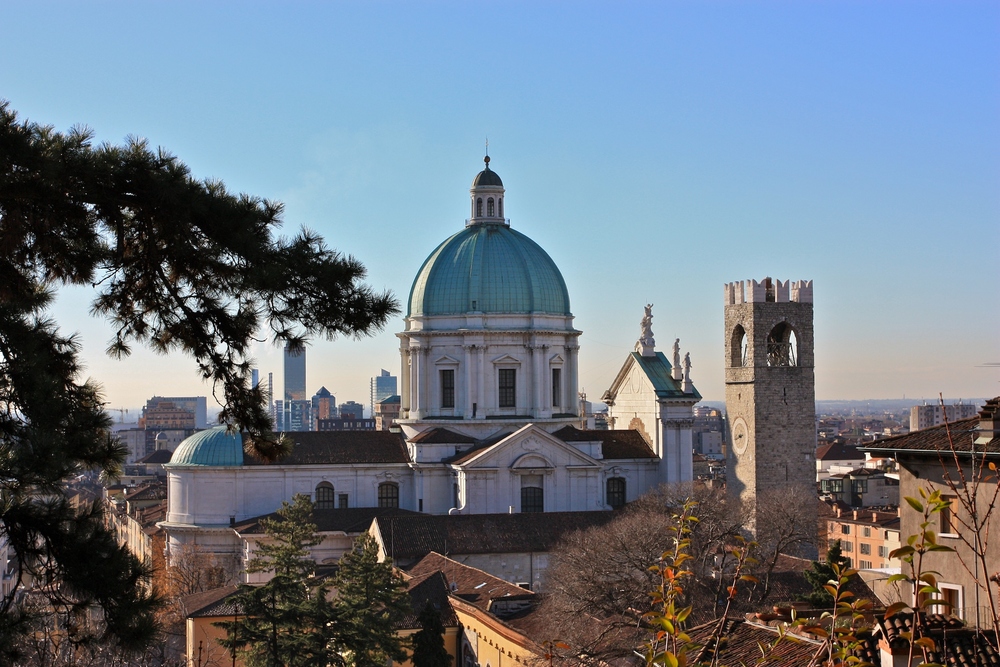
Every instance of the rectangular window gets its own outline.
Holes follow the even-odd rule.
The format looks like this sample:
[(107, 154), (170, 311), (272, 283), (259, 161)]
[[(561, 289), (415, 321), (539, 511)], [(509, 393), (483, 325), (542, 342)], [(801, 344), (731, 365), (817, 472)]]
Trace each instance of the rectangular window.
[(861, 560), (860, 559), (859, 564), (859, 565), (861, 569), (871, 569), (872, 565), (871, 561)]
[(950, 496), (944, 496), (941, 498), (949, 503), (939, 512), (940, 534), (957, 534), (958, 526), (954, 515), (954, 511), (958, 505), (956, 497)]
[(863, 494), (867, 493), (867, 480), (852, 480), (852, 490), (854, 494)]
[(842, 534), (848, 535), (851, 533), (850, 526), (851, 525), (846, 524), (842, 524), (841, 526), (841, 530)]
[(500, 408), (511, 408), (516, 407), (516, 369), (499, 369), (498, 404)]
[(842, 544), (842, 549), (843, 551), (848, 553), (853, 552), (853, 543), (849, 541), (843, 541)]
[(455, 408), (455, 371), (452, 369), (440, 369), (441, 393), (441, 408)]
[(348, 494), (344, 493), (339, 494), (338, 503), (338, 507), (341, 509), (348, 509)]
[(884, 546), (879, 546), (878, 549), (878, 555), (883, 558), (887, 557), (888, 553), (888, 548)]
[(864, 526), (863, 529), (863, 536), (866, 537), (870, 537), (871, 530), (869, 526)]
[(859, 543), (859, 553), (866, 555), (871, 555), (871, 545), (868, 543)]
[(557, 368), (553, 368), (551, 371), (552, 381), (552, 407), (561, 407), (561, 369)]

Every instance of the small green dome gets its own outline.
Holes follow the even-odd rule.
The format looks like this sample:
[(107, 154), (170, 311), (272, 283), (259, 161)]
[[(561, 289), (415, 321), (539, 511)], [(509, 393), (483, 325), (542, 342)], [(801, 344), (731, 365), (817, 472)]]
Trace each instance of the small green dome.
[(227, 427), (223, 425), (196, 433), (182, 441), (171, 457), (169, 465), (231, 466), (241, 466), (243, 462), (243, 451), (242, 436), (238, 433), (227, 433)]
[(567, 316), (571, 314), (568, 291), (560, 271), (546, 252), (531, 239), (503, 224), (473, 224), (447, 239), (425, 260), (412, 285), (408, 302), (408, 316), (464, 314), (470, 312), (497, 313), (542, 313)]

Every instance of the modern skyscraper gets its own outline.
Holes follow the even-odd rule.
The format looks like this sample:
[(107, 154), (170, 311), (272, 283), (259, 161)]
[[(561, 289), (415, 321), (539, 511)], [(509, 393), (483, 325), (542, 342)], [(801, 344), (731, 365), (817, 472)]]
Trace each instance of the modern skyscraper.
[(296, 348), (286, 343), (284, 350), (284, 399), (285, 403), (295, 400), (306, 400), (306, 351), (304, 347)]
[(391, 375), (389, 371), (382, 369), (380, 375), (371, 378), (370, 385), (370, 400), (369, 404), (372, 410), (372, 416), (374, 417), (375, 406), (382, 401), (398, 393), (397, 382), (397, 378)]

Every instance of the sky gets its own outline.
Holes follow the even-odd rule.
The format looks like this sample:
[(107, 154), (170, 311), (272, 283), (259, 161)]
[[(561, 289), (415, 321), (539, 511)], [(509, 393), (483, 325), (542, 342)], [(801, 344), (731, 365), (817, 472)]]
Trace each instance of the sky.
[[(403, 304), (424, 257), (465, 224), (471, 180), (481, 168), (487, 136), (492, 167), (504, 180), (510, 224), (542, 245), (564, 274), (581, 338), (580, 385), (591, 400), (600, 399), (636, 342), (644, 304), (653, 303), (653, 331), (662, 350), (677, 337), (692, 360), (692, 379), (706, 399), (723, 399), (723, 283), (754, 278), (814, 280), (817, 399), (989, 397), (1000, 391), (1000, 272), (1000, 3), (992, 2), (165, 2), (6, 2), (0, 20), (0, 95), (24, 118), (63, 130), (87, 124), (101, 141), (119, 143), (132, 134), (177, 154), (198, 178), (220, 178), (230, 189), (284, 202), (284, 233), (307, 227), (367, 266), (369, 285), (392, 291)], [(52, 313), (66, 330), (78, 332), (88, 373), (103, 384), (110, 407), (133, 409), (153, 395), (212, 395), (190, 359), (139, 351), (123, 362), (104, 356), (111, 327), (88, 315), (92, 289), (63, 289)], [(398, 375), (401, 316), (371, 339), (315, 340), (308, 350), (308, 392), (325, 385), (338, 399), (368, 403), (368, 379), (384, 368)], [(255, 352), (259, 368), (281, 387), (281, 351), (262, 343)]]

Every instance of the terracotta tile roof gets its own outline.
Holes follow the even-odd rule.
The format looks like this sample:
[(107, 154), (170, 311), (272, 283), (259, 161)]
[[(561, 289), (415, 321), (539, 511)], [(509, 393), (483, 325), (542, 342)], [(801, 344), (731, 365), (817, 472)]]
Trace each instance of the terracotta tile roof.
[(857, 447), (852, 445), (847, 445), (841, 442), (835, 442), (819, 446), (816, 451), (816, 459), (821, 461), (830, 460), (864, 460), (865, 456), (863, 452), (859, 451)]
[(713, 651), (719, 651), (718, 663), (726, 665), (757, 664), (761, 657), (761, 647), (774, 646), (767, 655), (767, 667), (799, 667), (809, 664), (822, 643), (813, 639), (787, 635), (781, 642), (776, 628), (748, 622), (743, 619), (730, 618), (724, 619), (725, 623), (721, 637), (717, 644), (712, 639), (721, 620), (717, 620), (693, 628), (687, 632), (691, 639), (689, 663), (711, 660)]
[(571, 532), (605, 524), (618, 514), (609, 511), (503, 514), (435, 515), (420, 514), (395, 518), (378, 518), (378, 529), (384, 546), (392, 558), (403, 559), (421, 558), (432, 552), (447, 554), (468, 554), (548, 552), (564, 537)]
[(566, 442), (589, 442), (600, 441), (602, 445), (602, 454), (604, 459), (633, 459), (656, 458), (655, 454), (640, 433), (635, 429), (609, 430), (583, 430), (570, 426), (566, 426), (552, 434)]
[(412, 629), (420, 627), (419, 616), (428, 603), (439, 612), (442, 624), (445, 628), (458, 626), (459, 621), (449, 601), (448, 585), (443, 574), (438, 571), (432, 571), (412, 578), (407, 581), (408, 593), (411, 605), (411, 611), (403, 620), (396, 624), (396, 629)]
[[(983, 667), (1000, 667), (1000, 654), (990, 640), (992, 635), (967, 627), (958, 619), (937, 614), (927, 614), (924, 623), (924, 634), (934, 639), (938, 649), (930, 654), (930, 662), (946, 665), (963, 666), (979, 665)], [(889, 619), (877, 618), (879, 628), (877, 633), (894, 653), (908, 649), (908, 640), (900, 634), (912, 632), (913, 620), (913, 613), (903, 613), (895, 615)]]
[[(337, 532), (361, 534), (367, 531), (375, 517), (389, 518), (394, 517), (426, 516), (421, 513), (403, 509), (393, 508), (369, 508), (314, 509), (312, 517), (319, 532)], [(269, 514), (250, 518), (236, 523), (233, 527), (240, 535), (263, 534), (264, 530), (261, 521), (265, 519), (280, 519), (280, 515), (275, 512)]]
[(231, 616), (236, 614), (238, 610), (230, 598), (240, 589), (236, 584), (200, 593), (191, 594), (180, 598), (181, 610), (185, 618), (198, 617)]
[[(980, 417), (973, 417), (956, 421), (947, 425), (943, 424), (905, 434), (881, 439), (860, 448), (862, 451), (875, 453), (898, 452), (937, 455), (938, 451), (949, 452), (949, 431), (957, 452), (971, 452)], [(992, 455), (1000, 454), (1000, 438), (995, 438), (987, 444), (975, 444), (976, 452), (986, 452)]]
[(125, 498), (128, 501), (136, 501), (157, 500), (166, 499), (167, 495), (166, 484), (155, 482), (136, 488), (135, 490), (126, 493)]
[(408, 573), (416, 577), (426, 576), (439, 571), (444, 577), (450, 593), (476, 606), (484, 611), (491, 611), (491, 602), (498, 598), (533, 600), (537, 597), (535, 593), (475, 568), (460, 563), (435, 552), (431, 552), (410, 568)]
[(471, 444), (477, 442), (475, 438), (446, 429), (438, 427), (426, 430), (418, 434), (408, 441), (412, 443), (439, 444)]
[[(285, 434), (294, 441), (294, 447), (290, 455), (279, 462), (283, 465), (352, 464), (378, 464), (409, 463), (409, 457), (401, 434), (382, 431), (312, 431), (308, 432), (294, 432)], [(261, 461), (248, 454), (244, 454), (243, 466), (264, 465)]]

